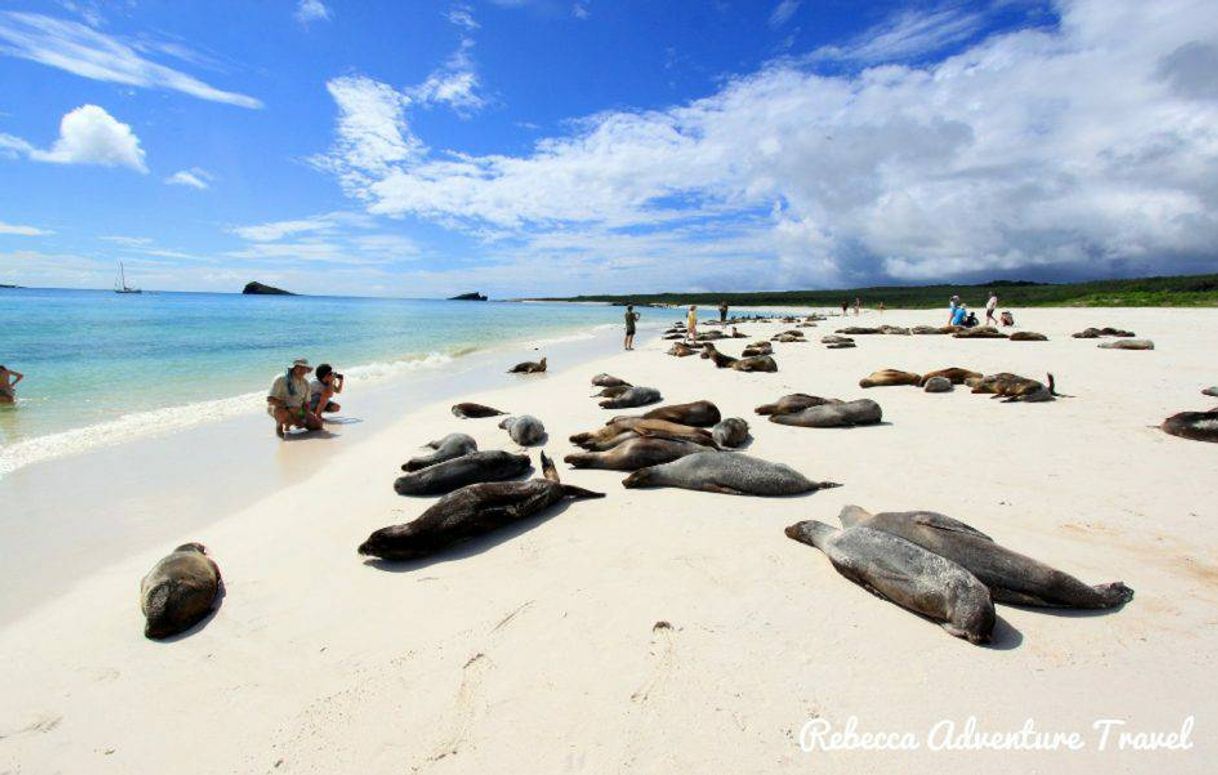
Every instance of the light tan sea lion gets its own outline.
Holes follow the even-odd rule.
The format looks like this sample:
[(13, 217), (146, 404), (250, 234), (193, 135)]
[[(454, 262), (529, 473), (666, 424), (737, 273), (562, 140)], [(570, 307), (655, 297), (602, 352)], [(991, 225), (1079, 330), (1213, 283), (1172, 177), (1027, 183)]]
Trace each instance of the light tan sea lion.
[(681, 358), (690, 356), (698, 353), (699, 351), (681, 342), (675, 342), (665, 354)]
[(547, 371), (547, 358), (543, 357), (537, 362), (521, 362), (509, 369), (508, 373), (543, 373)]
[(1047, 374), (1048, 386), (1036, 380), (1009, 373), (999, 373), (992, 375), (987, 375), (979, 379), (966, 380), (972, 389), (971, 393), (990, 393), (992, 398), (1002, 398), (1006, 401), (1039, 402), (1050, 401), (1061, 395), (1055, 391), (1055, 381), (1052, 374)]
[(218, 566), (206, 554), (206, 549), (201, 543), (188, 543), (179, 546), (171, 553), (157, 563), (141, 581), (140, 600), (142, 612), (146, 619), (145, 636), (150, 639), (163, 639), (185, 631), (205, 618), (213, 610), (220, 591), (221, 575)]
[(878, 386), (884, 386), (919, 385), (922, 379), (921, 375), (894, 369), (885, 369), (875, 372), (859, 381), (860, 388), (868, 388)]
[(1146, 339), (1139, 339), (1123, 338), (1115, 341), (1100, 343), (1097, 348), (1104, 349), (1135, 350), (1154, 350), (1155, 348), (1153, 341)]

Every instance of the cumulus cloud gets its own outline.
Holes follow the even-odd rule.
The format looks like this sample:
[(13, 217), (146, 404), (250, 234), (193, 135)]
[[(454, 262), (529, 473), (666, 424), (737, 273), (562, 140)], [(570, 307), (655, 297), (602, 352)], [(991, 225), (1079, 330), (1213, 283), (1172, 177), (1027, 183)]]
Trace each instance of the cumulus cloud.
[(10, 224), (0, 221), (0, 235), (25, 236), (45, 236), (53, 234), (55, 232), (26, 225), (22, 225)]
[(0, 11), (0, 53), (33, 61), (91, 79), (139, 87), (173, 90), (199, 98), (249, 108), (261, 108), (263, 103), (252, 97), (215, 88), (189, 75), (147, 59), (126, 43), (82, 24), (38, 14)]
[(306, 26), (315, 21), (327, 21), (331, 19), (331, 10), (320, 0), (299, 0), (294, 16), (298, 23)]
[[(927, 19), (902, 14), (881, 24), (868, 39), (883, 43), (842, 46), (838, 55), (878, 63), (854, 73), (825, 74), (814, 59), (783, 60), (733, 80), (703, 99), (657, 111), (609, 111), (573, 123), (574, 132), (539, 141), (529, 154), (478, 155), (430, 150), (412, 131), (399, 93), (371, 79), (357, 78), (361, 100), (340, 100), (338, 139), (325, 161), (347, 190), (376, 214), (422, 217), (525, 254), (542, 245), (557, 266), (567, 257), (635, 261), (634, 276), (677, 276), (669, 259), (704, 235), (727, 231), (743, 252), (723, 261), (768, 267), (752, 274), (752, 287), (1022, 275), (1121, 274), (1213, 268), (1218, 237), (1218, 107), (1204, 69), (1218, 43), (1218, 18), (1203, 0), (1178, 0), (1153, 6), (1131, 0), (1075, 0), (1061, 3), (1059, 24), (995, 33), (946, 59), (916, 67), (901, 62), (975, 29), (965, 12), (943, 36), (929, 31)], [(364, 136), (347, 130), (366, 121), (391, 131)], [(706, 253), (707, 274), (726, 278), (729, 270)]]
[(375, 231), (376, 221), (365, 214), (339, 211), (296, 219), (270, 222), (230, 228), (230, 232), (247, 241), (246, 245), (225, 255), (235, 258), (258, 260), (260, 264), (291, 264), (298, 261), (309, 261), (352, 266), (374, 266), (414, 260), (420, 255), (420, 247), (406, 235)]
[(111, 167), (122, 166), (144, 173), (149, 172), (144, 161), (145, 153), (130, 126), (115, 119), (104, 109), (96, 105), (84, 105), (65, 114), (61, 120), (59, 136), (50, 149), (42, 150), (21, 139), (5, 135), (0, 136), (0, 147), (24, 154), (34, 161), (62, 164), (85, 164)]
[(200, 190), (205, 190), (210, 187), (210, 183), (214, 180), (214, 176), (202, 168), (196, 167), (192, 167), (191, 169), (179, 171), (166, 178), (164, 182), (170, 185), (179, 185), (191, 187)]

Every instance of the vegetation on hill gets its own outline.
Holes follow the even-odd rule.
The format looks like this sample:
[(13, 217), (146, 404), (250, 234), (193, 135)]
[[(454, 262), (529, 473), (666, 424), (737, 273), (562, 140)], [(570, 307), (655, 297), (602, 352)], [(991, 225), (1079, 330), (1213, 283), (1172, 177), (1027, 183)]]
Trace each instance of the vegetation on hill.
[(921, 309), (945, 306), (952, 295), (958, 295), (970, 306), (983, 306), (990, 290), (996, 291), (1002, 307), (1067, 306), (1090, 307), (1139, 307), (1218, 306), (1218, 274), (1097, 281), (1063, 284), (1005, 281), (974, 285), (884, 286), (849, 289), (772, 291), (738, 293), (689, 293), (671, 292), (630, 295), (590, 295), (538, 300), (651, 304), (694, 304), (714, 306), (724, 301), (733, 306), (790, 305), (834, 307), (858, 297), (866, 307), (874, 307), (883, 302), (887, 308)]

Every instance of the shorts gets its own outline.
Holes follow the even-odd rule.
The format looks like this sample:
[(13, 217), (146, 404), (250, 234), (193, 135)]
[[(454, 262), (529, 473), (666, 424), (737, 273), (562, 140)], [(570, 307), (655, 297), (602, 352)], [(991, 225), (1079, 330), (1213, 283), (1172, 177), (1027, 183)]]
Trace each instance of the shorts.
[[(326, 412), (334, 412), (338, 410), (339, 406), (335, 403), (331, 401), (328, 401), (324, 410)], [(309, 405), (311, 411), (317, 414), (317, 406), (321, 399), (311, 399)]]

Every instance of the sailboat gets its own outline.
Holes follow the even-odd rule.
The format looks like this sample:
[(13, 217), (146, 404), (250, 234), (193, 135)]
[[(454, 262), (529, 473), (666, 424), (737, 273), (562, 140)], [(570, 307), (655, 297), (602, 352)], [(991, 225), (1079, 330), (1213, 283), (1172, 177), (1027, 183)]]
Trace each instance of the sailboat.
[(125, 279), (125, 270), (121, 261), (120, 264), (120, 277), (116, 283), (114, 290), (117, 293), (142, 293), (140, 289), (127, 286)]

